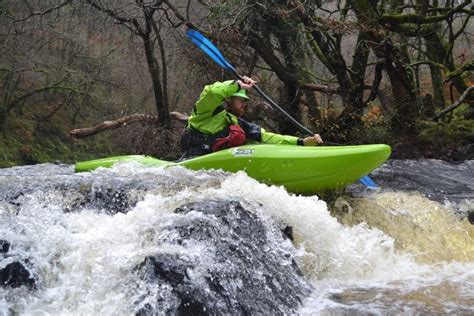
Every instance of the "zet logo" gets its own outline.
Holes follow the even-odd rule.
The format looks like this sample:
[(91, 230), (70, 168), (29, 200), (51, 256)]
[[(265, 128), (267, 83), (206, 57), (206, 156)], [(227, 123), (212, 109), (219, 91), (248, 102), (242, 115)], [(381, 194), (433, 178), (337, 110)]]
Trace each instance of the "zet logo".
[(255, 149), (248, 149), (232, 148), (231, 151), (232, 155), (237, 156), (251, 156), (253, 154), (254, 150)]

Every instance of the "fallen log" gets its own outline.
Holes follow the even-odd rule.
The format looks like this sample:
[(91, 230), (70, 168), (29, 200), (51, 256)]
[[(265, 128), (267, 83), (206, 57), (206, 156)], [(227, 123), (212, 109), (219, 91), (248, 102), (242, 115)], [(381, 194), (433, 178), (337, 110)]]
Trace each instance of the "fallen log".
[[(95, 135), (104, 131), (112, 129), (116, 129), (129, 124), (142, 122), (150, 125), (158, 123), (158, 117), (144, 114), (134, 114), (132, 115), (125, 116), (116, 120), (109, 121), (105, 121), (95, 126), (91, 127), (84, 128), (74, 129), (69, 132), (70, 137), (77, 139)], [(186, 114), (174, 111), (169, 113), (171, 119), (182, 122), (186, 122), (188, 120), (188, 116)]]
[(125, 116), (116, 120), (110, 121), (105, 121), (97, 125), (92, 127), (75, 129), (70, 131), (69, 135), (74, 138), (84, 138), (90, 136), (95, 135), (106, 130), (115, 129), (132, 123), (143, 122), (149, 124), (154, 124), (158, 122), (158, 117), (144, 114), (134, 114), (132, 115)]

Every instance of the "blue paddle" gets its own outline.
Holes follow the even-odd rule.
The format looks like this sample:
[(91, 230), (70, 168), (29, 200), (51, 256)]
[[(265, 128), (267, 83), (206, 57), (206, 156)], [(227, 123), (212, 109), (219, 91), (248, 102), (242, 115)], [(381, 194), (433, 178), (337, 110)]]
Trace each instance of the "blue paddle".
[[(186, 33), (189, 39), (218, 64), (223, 68), (231, 72), (238, 78), (243, 81), (243, 78), (237, 71), (234, 66), (227, 61), (219, 50), (211, 41), (195, 30), (189, 29)], [(268, 96), (255, 84), (254, 88), (273, 108), (277, 110), (287, 118), (291, 122), (301, 131), (305, 134), (312, 136), (315, 134), (310, 130), (301, 124), (296, 120), (275, 102)], [(369, 176), (365, 176), (358, 181), (370, 188), (377, 188), (377, 186), (373, 180)]]

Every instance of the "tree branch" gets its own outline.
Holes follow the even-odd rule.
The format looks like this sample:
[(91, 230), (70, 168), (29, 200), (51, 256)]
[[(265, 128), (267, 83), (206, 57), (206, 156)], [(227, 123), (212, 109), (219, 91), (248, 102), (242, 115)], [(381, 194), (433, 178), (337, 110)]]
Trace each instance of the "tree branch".
[(453, 40), (457, 39), (465, 30), (468, 25), (469, 21), (471, 16), (474, 15), (474, 11), (469, 14), (468, 14), (466, 18), (457, 32), (453, 34)]
[(13, 108), (19, 103), (25, 100), (35, 94), (46, 91), (51, 90), (61, 90), (70, 91), (78, 93), (83, 93), (81, 92), (69, 87), (65, 87), (57, 85), (50, 85), (52, 86), (41, 87), (43, 88), (36, 89), (25, 94), (9, 103), (6, 107), (6, 112), (8, 112)]
[(410, 68), (415, 67), (421, 65), (428, 65), (439, 68), (444, 69), (446, 69), (446, 66), (440, 63), (435, 62), (431, 60), (422, 60), (415, 62), (408, 65), (406, 66)]
[[(132, 19), (121, 16), (112, 10), (104, 7), (91, 0), (86, 0), (90, 5), (99, 11), (106, 13), (108, 15), (114, 19), (121, 24), (125, 26), (131, 31), (136, 34), (142, 36), (144, 36), (144, 32), (135, 18)], [(134, 28), (131, 27), (132, 24)]]
[(452, 71), (445, 73), (446, 78), (445, 81), (445, 82), (450, 80), (461, 75), (465, 72), (470, 71), (474, 71), (474, 59), (471, 59), (456, 69)]
[(447, 107), (441, 111), (435, 114), (433, 118), (433, 121), (437, 121), (443, 116), (452, 111), (458, 107), (462, 104), (469, 94), (474, 88), (474, 86), (469, 86), (471, 87), (468, 87), (457, 101), (451, 105)]
[(421, 24), (429, 24), (439, 22), (446, 20), (450, 18), (455, 14), (461, 12), (466, 6), (470, 4), (470, 1), (465, 1), (459, 5), (445, 14), (433, 16), (426, 16), (418, 14), (384, 14), (380, 17), (378, 21), (381, 25), (388, 24), (402, 24), (406, 23)]
[(337, 93), (338, 90), (335, 88), (330, 87), (325, 85), (310, 83), (306, 83), (308, 84), (303, 84), (299, 86), (301, 89), (305, 90), (309, 90), (326, 93), (327, 94), (332, 94)]
[(42, 16), (47, 14), (55, 10), (57, 10), (71, 2), (71, 0), (67, 0), (57, 5), (42, 11), (31, 12), (30, 15), (20, 19), (14, 19), (13, 22), (15, 23), (19, 22), (23, 22), (29, 19), (34, 16)]
[[(164, 2), (173, 12), (176, 17), (177, 18), (188, 27), (190, 28), (197, 29), (196, 25), (195, 25), (190, 21), (183, 16), (176, 7), (175, 7), (167, 0), (163, 0), (163, 4)], [(175, 27), (177, 27), (176, 25)]]
[(73, 94), (74, 93), (70, 92), (68, 97), (62, 102), (51, 109), (44, 115), (40, 115), (34, 114), (32, 117), (33, 120), (42, 122), (50, 120), (64, 105), (69, 104), (72, 98)]

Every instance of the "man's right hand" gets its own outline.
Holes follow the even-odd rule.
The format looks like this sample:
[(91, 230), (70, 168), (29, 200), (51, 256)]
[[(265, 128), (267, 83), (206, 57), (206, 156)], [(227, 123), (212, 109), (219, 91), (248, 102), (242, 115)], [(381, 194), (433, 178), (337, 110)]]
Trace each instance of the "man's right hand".
[(242, 79), (244, 80), (239, 80), (237, 81), (241, 89), (250, 90), (257, 82), (251, 78), (246, 76), (243, 76)]

